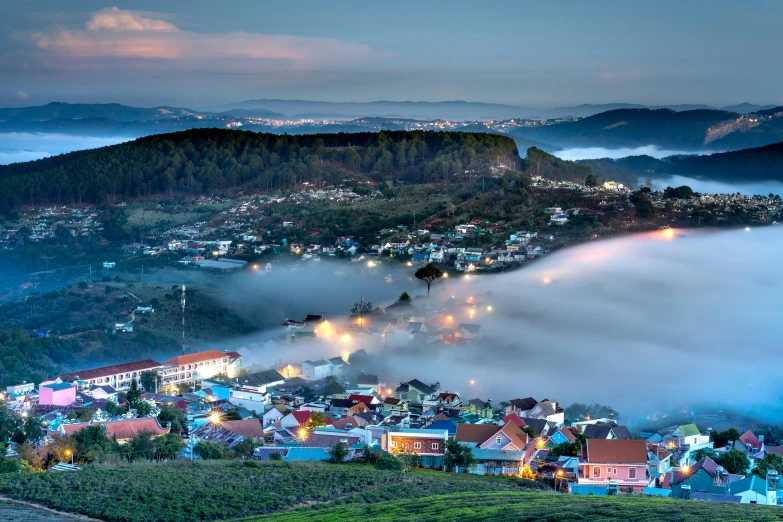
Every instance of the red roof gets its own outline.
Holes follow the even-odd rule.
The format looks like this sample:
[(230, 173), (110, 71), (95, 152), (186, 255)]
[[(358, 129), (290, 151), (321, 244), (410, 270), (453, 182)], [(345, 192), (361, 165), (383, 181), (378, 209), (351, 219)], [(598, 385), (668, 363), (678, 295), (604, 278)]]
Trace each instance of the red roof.
[(163, 435), (169, 432), (169, 428), (162, 428), (156, 419), (151, 418), (145, 418), (115, 421), (110, 421), (103, 424), (107, 431), (109, 438), (114, 437), (118, 440), (130, 439), (135, 435), (142, 432), (149, 432), (156, 436)]
[(360, 402), (366, 404), (371, 404), (373, 401), (373, 397), (368, 395), (353, 394), (348, 397), (348, 400), (359, 403)]
[(118, 374), (153, 369), (161, 366), (161, 363), (155, 361), (150, 359), (137, 361), (115, 365), (80, 371), (61, 374), (52, 379), (53, 380), (59, 377), (63, 381), (70, 381), (77, 377), (81, 380), (87, 380), (101, 377), (105, 377)]
[(174, 357), (165, 362), (168, 364), (179, 366), (187, 364), (191, 364), (205, 361), (223, 358), (228, 356), (227, 354), (216, 350), (208, 350), (206, 351)]
[(748, 447), (755, 448), (758, 452), (761, 448), (761, 443), (757, 436), (750, 430), (748, 430), (740, 436), (739, 439), (741, 441)]
[(508, 423), (510, 422), (520, 427), (522, 427), (526, 426), (526, 424), (520, 417), (515, 414), (511, 413), (513, 414), (508, 414), (502, 418), (502, 419), (504, 423)]
[(311, 416), (312, 412), (310, 411), (293, 411), (292, 414), (296, 420), (299, 426), (304, 426)]
[(635, 464), (646, 464), (648, 460), (646, 444), (644, 440), (599, 439), (587, 439), (586, 444), (587, 462), (592, 463)]

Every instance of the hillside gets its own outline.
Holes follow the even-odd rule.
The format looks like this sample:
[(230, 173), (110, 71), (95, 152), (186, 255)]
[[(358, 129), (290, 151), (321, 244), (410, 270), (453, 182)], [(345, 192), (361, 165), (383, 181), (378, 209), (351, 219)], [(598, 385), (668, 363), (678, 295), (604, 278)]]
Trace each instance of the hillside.
[(246, 522), (267, 520), (316, 521), (375, 520), (381, 521), (524, 520), (626, 520), (635, 521), (778, 520), (775, 511), (769, 507), (627, 496), (603, 497), (564, 495), (542, 490), (545, 486), (521, 479), (413, 470), (409, 473), (379, 470), (364, 464), (284, 463), (249, 461), (204, 461), (137, 464), (118, 467), (102, 465), (76, 473), (29, 473), (0, 475), (0, 494), (57, 509), (110, 521), (139, 522), (144, 521), (175, 522), (195, 520), (242, 520)]
[(374, 180), (395, 179), (414, 183), (457, 180), (467, 170), (489, 172), (489, 167), (503, 158), (518, 158), (517, 147), (511, 138), (491, 134), (465, 133), (385, 131), (380, 133), (326, 134), (287, 136), (220, 129), (199, 129), (152, 136), (117, 145), (0, 167), (0, 175), (4, 188), (0, 196), (0, 212), (25, 204), (39, 204), (117, 201), (156, 194), (212, 194), (248, 186), (268, 190), (284, 190), (299, 182), (339, 184), (347, 177), (358, 175)]
[(16, 108), (0, 108), (0, 122), (27, 122), (57, 119), (70, 119), (103, 118), (117, 121), (150, 120), (172, 118), (197, 114), (198, 111), (174, 107), (162, 106), (150, 108), (131, 107), (115, 103), (107, 104), (74, 104), (54, 102), (41, 106), (35, 106)]
[(739, 114), (716, 110), (694, 110), (677, 112), (667, 109), (619, 109), (605, 112), (573, 122), (566, 122), (554, 125), (515, 129), (511, 135), (564, 147), (598, 147), (615, 148), (651, 145), (682, 150), (691, 150), (704, 148), (709, 129), (724, 122), (737, 120)]
[(649, 175), (678, 175), (730, 182), (737, 182), (771, 180), (783, 181), (783, 142), (761, 147), (701, 156), (672, 156), (660, 160), (647, 156), (634, 156), (618, 159), (587, 160), (577, 162), (606, 177), (610, 177), (613, 172), (621, 171)]

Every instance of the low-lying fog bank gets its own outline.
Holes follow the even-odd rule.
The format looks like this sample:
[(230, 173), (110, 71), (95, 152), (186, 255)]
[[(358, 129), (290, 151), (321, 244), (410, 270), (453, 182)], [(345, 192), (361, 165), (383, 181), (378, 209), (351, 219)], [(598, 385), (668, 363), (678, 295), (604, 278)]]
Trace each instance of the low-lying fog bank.
[(669, 186), (675, 187), (686, 185), (692, 188), (695, 192), (715, 194), (715, 193), (730, 194), (734, 194), (739, 193), (745, 195), (766, 195), (771, 194), (783, 195), (783, 183), (775, 181), (768, 181), (737, 183), (729, 183), (717, 181), (703, 180), (682, 176), (677, 175), (663, 178), (652, 178), (653, 190), (664, 189)]
[[(553, 397), (565, 403), (599, 401), (628, 411), (643, 408), (663, 409), (672, 405), (706, 403), (724, 407), (779, 406), (781, 396), (777, 369), (783, 362), (780, 346), (781, 281), (778, 266), (783, 250), (783, 230), (777, 227), (721, 232), (678, 231), (672, 239), (659, 232), (580, 246), (556, 253), (521, 270), (494, 276), (452, 277), (434, 284), (431, 300), (440, 311), (424, 312), (423, 298), (413, 299), (418, 309), (438, 324), (481, 323), (484, 338), (471, 344), (426, 344), (376, 350), (379, 354), (374, 371), (391, 380), (441, 381), (444, 389), (460, 392), (464, 398), (489, 397), (498, 401), (519, 396)], [(424, 292), (424, 283), (407, 280), (399, 286), (350, 277), (333, 277), (334, 266), (324, 266), (321, 277), (303, 279), (295, 273), (280, 273), (246, 289), (263, 310), (279, 318), (295, 307), (306, 313), (341, 311), (359, 295), (378, 304), (389, 304), (389, 297), (404, 289)], [(259, 343), (247, 351), (248, 361), (263, 364), (345, 354), (361, 347), (356, 340), (338, 338), (325, 342), (287, 344), (273, 341), (282, 328), (244, 340)], [(346, 313), (329, 318), (338, 326)]]
[(649, 145), (632, 148), (614, 148), (614, 149), (599, 147), (569, 148), (558, 151), (553, 151), (552, 154), (564, 160), (574, 161), (579, 160), (599, 159), (603, 158), (618, 159), (633, 156), (645, 155), (660, 159), (670, 156), (679, 155), (707, 155), (715, 153), (717, 151), (701, 150), (692, 151), (680, 150), (662, 149), (654, 145)]
[(0, 165), (36, 160), (55, 155), (81, 150), (97, 148), (121, 143), (134, 139), (127, 137), (93, 137), (46, 133), (0, 133)]

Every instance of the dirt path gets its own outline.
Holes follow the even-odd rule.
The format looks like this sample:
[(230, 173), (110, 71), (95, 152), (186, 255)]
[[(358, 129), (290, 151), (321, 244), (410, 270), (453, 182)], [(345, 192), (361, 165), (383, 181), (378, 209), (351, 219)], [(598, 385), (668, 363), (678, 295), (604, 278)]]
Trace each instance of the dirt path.
[(76, 514), (63, 511), (59, 511), (42, 505), (27, 501), (17, 500), (1, 495), (0, 496), (0, 501), (14, 503), (27, 506), (50, 513), (59, 515), (77, 520), (95, 522), (104, 522), (99, 519), (89, 517), (85, 515)]

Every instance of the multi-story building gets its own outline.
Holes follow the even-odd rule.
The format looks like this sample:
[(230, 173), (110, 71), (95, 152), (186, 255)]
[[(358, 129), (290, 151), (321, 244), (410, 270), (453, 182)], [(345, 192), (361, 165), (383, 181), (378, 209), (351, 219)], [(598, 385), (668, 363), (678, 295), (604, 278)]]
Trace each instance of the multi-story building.
[(131, 382), (134, 378), (139, 381), (141, 374), (146, 371), (157, 371), (162, 365), (158, 362), (150, 359), (80, 371), (61, 374), (53, 378), (52, 381), (69, 382), (74, 382), (78, 384), (79, 389), (88, 389), (94, 385), (108, 385), (118, 391), (122, 391), (127, 390), (130, 386)]
[(220, 375), (230, 378), (236, 377), (241, 369), (241, 355), (236, 352), (221, 352), (214, 349), (200, 352), (178, 356), (168, 360), (159, 370), (162, 380), (162, 385), (178, 384), (205, 379)]

